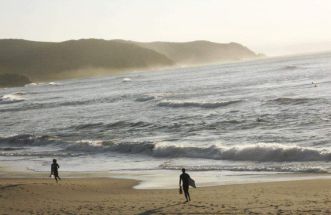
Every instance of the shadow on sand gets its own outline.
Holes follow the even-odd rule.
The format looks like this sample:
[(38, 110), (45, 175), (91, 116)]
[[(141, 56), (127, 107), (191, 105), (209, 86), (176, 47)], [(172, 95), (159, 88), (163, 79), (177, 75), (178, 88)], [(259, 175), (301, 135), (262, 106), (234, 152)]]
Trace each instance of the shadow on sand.
[[(143, 212), (138, 214), (139, 215), (150, 215), (159, 213), (162, 214), (187, 214), (187, 212), (183, 213), (181, 213), (176, 209), (174, 209), (174, 212), (168, 212), (170, 211), (165, 212), (161, 210), (166, 209), (168, 209), (166, 208), (172, 209), (170, 208), (176, 206), (186, 204), (186, 202), (182, 202), (184, 203), (179, 203), (170, 205), (166, 205), (166, 206), (153, 209), (149, 210)], [(192, 207), (206, 209), (206, 206), (193, 204), (187, 203), (188, 205)], [(208, 212), (206, 212), (196, 212), (193, 214), (220, 214), (216, 212), (206, 213)], [(221, 214), (223, 214), (222, 212)]]
[[(176, 203), (178, 204), (166, 205), (166, 206), (153, 209), (149, 210), (143, 212), (138, 214), (139, 215), (149, 215), (157, 213), (162, 213), (161, 210), (168, 208), (169, 208), (183, 204), (185, 203)], [(174, 212), (173, 214), (179, 214), (178, 213), (178, 212)], [(167, 212), (167, 214), (172, 214), (172, 213)]]
[(12, 185), (0, 186), (0, 190), (3, 190), (12, 188), (17, 187), (25, 184), (15, 184), (17, 185)]

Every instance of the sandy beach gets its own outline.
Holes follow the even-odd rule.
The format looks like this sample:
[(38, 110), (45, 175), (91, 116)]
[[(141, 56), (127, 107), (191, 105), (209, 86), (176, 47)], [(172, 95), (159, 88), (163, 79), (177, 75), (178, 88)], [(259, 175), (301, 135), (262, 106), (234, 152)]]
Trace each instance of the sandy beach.
[(184, 197), (178, 194), (178, 190), (174, 189), (162, 190), (139, 190), (131, 188), (139, 182), (131, 180), (104, 178), (72, 179), (64, 179), (57, 184), (51, 179), (24, 178), (20, 179), (0, 179), (0, 214), (331, 214), (331, 180), (309, 180), (247, 184), (237, 185), (229, 185), (191, 189), (192, 202), (184, 203)]

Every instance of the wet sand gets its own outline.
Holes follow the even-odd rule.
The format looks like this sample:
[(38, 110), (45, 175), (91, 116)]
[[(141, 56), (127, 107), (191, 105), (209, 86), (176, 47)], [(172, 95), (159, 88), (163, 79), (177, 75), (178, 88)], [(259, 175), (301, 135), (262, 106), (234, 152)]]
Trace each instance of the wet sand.
[(192, 202), (184, 203), (184, 197), (178, 194), (178, 189), (158, 190), (137, 190), (131, 188), (138, 183), (132, 180), (101, 178), (71, 179), (64, 179), (57, 184), (51, 179), (24, 178), (20, 179), (0, 179), (0, 214), (331, 214), (331, 180), (325, 179), (262, 183), (235, 185), (229, 185), (191, 189)]

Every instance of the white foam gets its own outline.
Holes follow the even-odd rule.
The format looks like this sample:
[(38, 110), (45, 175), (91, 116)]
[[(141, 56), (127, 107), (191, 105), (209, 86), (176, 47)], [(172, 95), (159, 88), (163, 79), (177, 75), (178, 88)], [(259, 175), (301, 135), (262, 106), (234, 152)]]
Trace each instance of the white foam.
[(48, 85), (57, 86), (61, 84), (54, 82), (49, 82)]
[(90, 146), (97, 147), (102, 147), (103, 145), (103, 141), (101, 140), (79, 140), (81, 141), (77, 141), (77, 143), (82, 144), (86, 144)]
[(48, 86), (46, 85), (54, 86), (58, 86), (62, 84), (55, 82), (51, 82), (45, 83), (41, 82), (39, 83), (30, 83), (25, 85), (25, 87), (40, 86)]
[(132, 80), (129, 78), (123, 78), (122, 81), (125, 82), (130, 82)]
[[(300, 175), (287, 173), (267, 172), (241, 172), (239, 175), (238, 172), (226, 171), (188, 171), (189, 176), (194, 179), (198, 188), (201, 187), (215, 186), (219, 185), (242, 184), (252, 183), (269, 182), (282, 181), (301, 180), (314, 179), (319, 178), (330, 179), (330, 175), (316, 175), (304, 174)], [(181, 172), (178, 169), (177, 171), (171, 170), (151, 170), (147, 171), (123, 171), (115, 175), (113, 173), (112, 177), (118, 178), (131, 179), (139, 180), (139, 184), (134, 187), (136, 189), (161, 189), (178, 188), (178, 182), (179, 176)]]
[(162, 157), (179, 157), (202, 158), (222, 160), (249, 161), (255, 161), (266, 162), (272, 161), (276, 162), (291, 161), (314, 161), (331, 160), (331, 154), (330, 150), (324, 149), (320, 149), (320, 150), (308, 147), (302, 147), (294, 145), (288, 145), (273, 143), (261, 143), (257, 144), (246, 144), (233, 146), (217, 145), (213, 145), (204, 148), (200, 147), (180, 147), (172, 145), (156, 145), (153, 150), (153, 156)]
[(20, 102), (26, 100), (22, 97), (23, 93), (18, 92), (16, 93), (8, 94), (4, 95), (1, 97), (0, 98), (0, 103), (4, 104), (11, 103)]
[(37, 83), (30, 83), (25, 85), (26, 87), (33, 86), (37, 86), (39, 84)]

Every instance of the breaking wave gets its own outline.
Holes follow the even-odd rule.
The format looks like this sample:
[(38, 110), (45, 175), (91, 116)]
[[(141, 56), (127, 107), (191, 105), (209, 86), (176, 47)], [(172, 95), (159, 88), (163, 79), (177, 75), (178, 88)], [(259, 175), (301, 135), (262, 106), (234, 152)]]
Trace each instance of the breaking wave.
[(170, 107), (177, 108), (186, 107), (205, 108), (209, 109), (222, 107), (240, 102), (242, 101), (240, 100), (229, 101), (221, 102), (204, 102), (186, 101), (174, 101), (168, 100), (170, 101), (162, 101), (158, 103), (158, 106), (165, 107)]
[(165, 145), (155, 145), (152, 152), (152, 156), (163, 157), (178, 157), (201, 158), (223, 160), (246, 161), (273, 162), (296, 161), (326, 161), (331, 160), (331, 153), (328, 151), (302, 147), (296, 146), (287, 146), (279, 144), (251, 144), (253, 145), (231, 146), (218, 146), (214, 145), (207, 147), (203, 148), (199, 147), (181, 147)]
[(33, 146), (61, 144), (61, 148), (78, 152), (94, 153), (101, 152), (114, 152), (123, 153), (142, 154), (155, 157), (159, 157), (176, 158), (180, 157), (191, 158), (199, 158), (221, 160), (246, 161), (269, 162), (290, 162), (299, 161), (303, 162), (308, 161), (331, 161), (331, 151), (326, 149), (316, 149), (309, 147), (302, 147), (294, 145), (287, 146), (282, 144), (267, 144), (265, 143), (236, 146), (216, 145), (212, 145), (207, 147), (199, 147), (179, 146), (163, 143), (155, 143), (147, 141), (143, 142), (131, 142), (115, 143), (111, 141), (97, 140), (65, 141), (53, 136), (37, 136), (26, 134), (9, 137), (0, 138), (0, 144), (13, 147), (20, 146)]
[(22, 92), (17, 92), (15, 93), (3, 95), (4, 96), (0, 97), (0, 104), (7, 104), (20, 102), (25, 100), (22, 96), (25, 94)]
[(113, 152), (124, 153), (143, 154), (155, 157), (163, 157), (176, 158), (180, 157), (191, 158), (199, 158), (221, 160), (246, 161), (271, 162), (316, 161), (331, 161), (331, 151), (328, 149), (317, 149), (310, 147), (302, 147), (295, 145), (288, 145), (272, 143), (246, 144), (239, 146), (217, 145), (212, 145), (204, 147), (182, 146), (178, 146), (166, 143), (155, 143), (147, 141), (143, 142), (127, 142), (115, 143), (111, 141), (97, 140), (92, 140), (68, 141), (60, 139), (59, 137), (46, 135), (42, 136), (38, 136), (26, 134), (7, 137), (0, 138), (0, 145), (3, 145), (13, 147), (20, 146), (20, 147), (49, 145), (60, 144), (63, 149), (90, 153), (101, 152)]
[(104, 152), (109, 151), (113, 152), (126, 153), (143, 154), (155, 157), (163, 157), (176, 158), (180, 157), (193, 158), (200, 158), (220, 160), (247, 161), (270, 162), (287, 162), (302, 161), (300, 162), (309, 161), (331, 161), (331, 152), (325, 149), (319, 150), (306, 147), (292, 146), (287, 146), (279, 144), (257, 144), (229, 147), (231, 146), (218, 146), (214, 145), (207, 147), (181, 147), (165, 144), (155, 144), (151, 142), (118, 143), (114, 143), (110, 141), (99, 141), (98, 144), (91, 144), (91, 142), (80, 142), (80, 144), (74, 144), (67, 147), (66, 150), (80, 150), (92, 152), (95, 150)]

